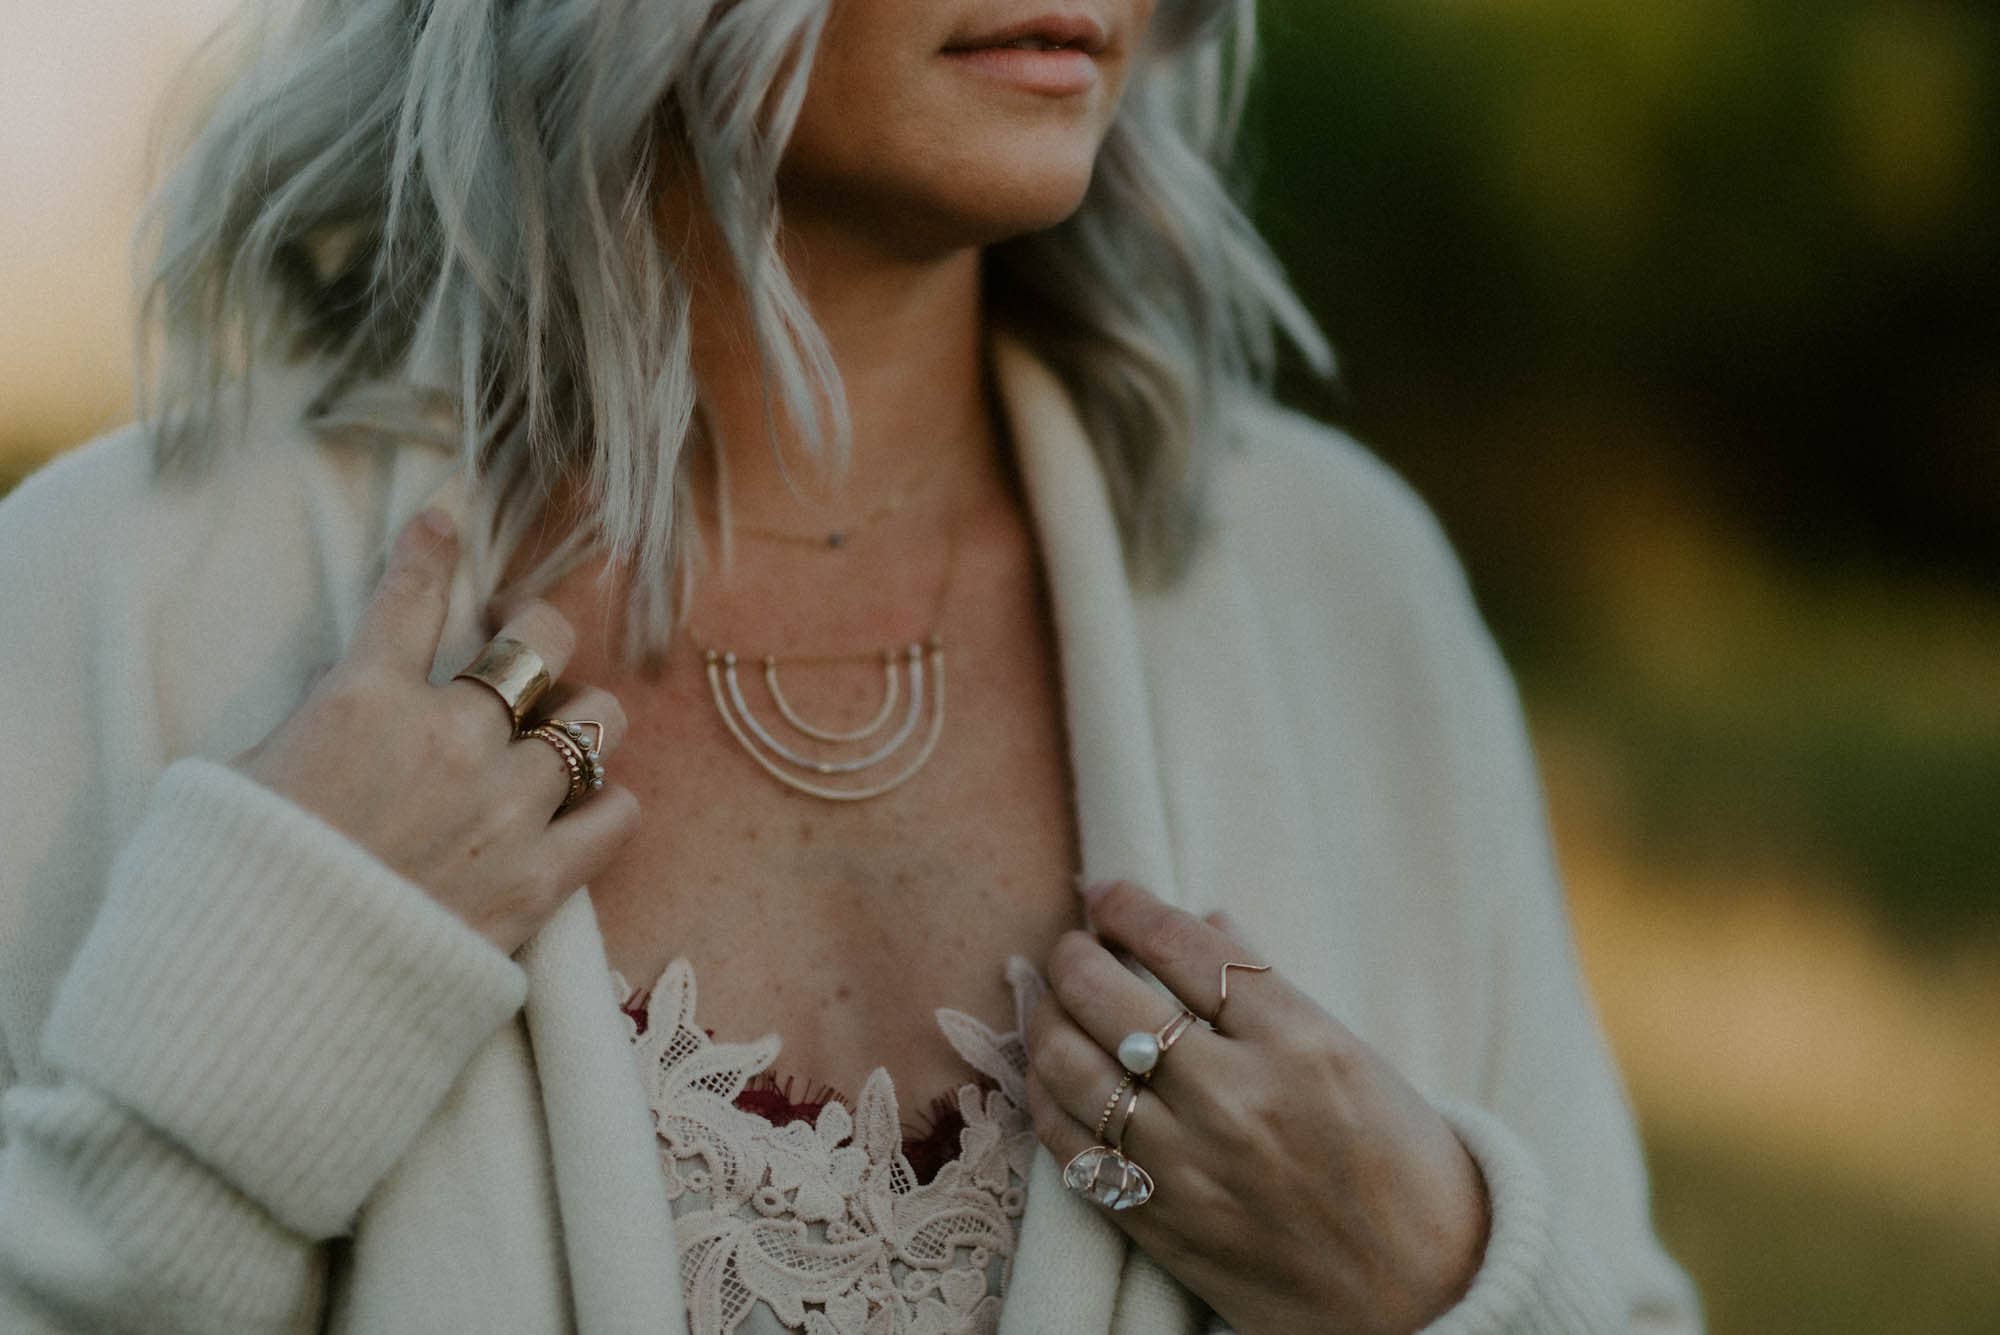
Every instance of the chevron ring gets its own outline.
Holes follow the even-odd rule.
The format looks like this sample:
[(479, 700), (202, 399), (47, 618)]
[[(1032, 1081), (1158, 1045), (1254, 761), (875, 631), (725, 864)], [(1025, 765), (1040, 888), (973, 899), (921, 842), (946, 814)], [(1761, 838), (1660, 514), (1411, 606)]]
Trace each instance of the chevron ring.
[(1219, 986), (1220, 997), (1214, 1015), (1210, 1021), (1211, 1026), (1219, 1024), (1221, 1012), (1229, 997), (1229, 974), (1232, 969), (1240, 970), (1251, 973), (1269, 972), (1272, 966), (1266, 965), (1255, 965), (1238, 962), (1228, 962), (1221, 966)]

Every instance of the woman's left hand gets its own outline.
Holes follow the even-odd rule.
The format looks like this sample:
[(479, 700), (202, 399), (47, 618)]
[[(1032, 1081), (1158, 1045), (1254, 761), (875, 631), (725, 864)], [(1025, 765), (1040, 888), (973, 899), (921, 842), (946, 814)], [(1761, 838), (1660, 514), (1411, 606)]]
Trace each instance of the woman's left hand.
[[(1220, 915), (1205, 920), (1165, 904), (1136, 885), (1121, 882), (1088, 893), (1095, 933), (1069, 931), (1053, 947), (1046, 972), (1052, 989), (1027, 1024), (1029, 1098), (1036, 1133), (1060, 1164), (1096, 1142), (1092, 1131), (1124, 1071), (1114, 1052), (1133, 1031), (1158, 1031), (1179, 1013), (1175, 998), (1219, 1026), (1190, 1025), (1152, 1071), (1122, 1135), (1122, 1149), (1156, 1184), (1150, 1201), (1110, 1215), (1132, 1239), (1242, 1335), (1332, 1331), (1410, 1335), (1462, 1298), (1483, 1255), (1489, 1223), (1485, 1186), (1477, 1165), (1447, 1122), (1389, 1063), (1277, 972), (1230, 972), (1227, 1012), (1217, 1017), (1221, 965), (1259, 962)], [(1165, 985), (1171, 996), (1129, 971), (1106, 947), (1125, 950)], [(1120, 1134), (1117, 1111), (1107, 1136)]]

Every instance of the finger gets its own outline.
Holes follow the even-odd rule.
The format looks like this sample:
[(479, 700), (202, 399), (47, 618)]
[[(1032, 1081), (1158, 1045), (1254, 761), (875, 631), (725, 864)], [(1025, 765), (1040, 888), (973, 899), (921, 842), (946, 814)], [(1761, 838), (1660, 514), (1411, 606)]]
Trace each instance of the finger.
[(458, 557), (456, 530), (448, 514), (433, 506), (407, 521), (393, 542), (385, 570), (360, 618), (348, 652), (350, 658), (369, 659), (405, 673), (427, 675), (435, 658), (446, 615), (451, 576)]
[[(585, 750), (584, 765), (602, 768), (605, 759), (624, 737), (628, 724), (622, 707), (612, 693), (590, 686), (570, 694), (559, 710), (548, 713), (544, 719), (566, 729), (575, 728), (573, 739)], [(521, 774), (520, 780), (544, 799), (544, 809), (553, 813), (569, 793), (570, 771), (557, 745), (541, 737), (524, 735), (508, 748)]]
[(1234, 916), (1224, 909), (1215, 909), (1204, 916), (1204, 920), (1228, 937), (1241, 953), (1236, 958), (1250, 960), (1254, 952), (1250, 939)]
[[(1118, 1145), (1129, 1121), (1138, 1121), (1137, 1103), (1150, 1102), (1156, 1115), (1146, 1118), (1153, 1134), (1148, 1142), (1156, 1145), (1172, 1114), (1164, 1102), (1141, 1082), (1125, 1083), (1126, 1071), (1069, 1018), (1058, 1002), (1048, 1001), (1039, 1007), (1026, 1037), (1031, 1069), (1058, 1107), (1094, 1133), (1101, 1119), (1105, 1119), (1104, 1140)], [(1136, 1102), (1130, 1097), (1135, 1087), (1141, 1094)]]
[(529, 595), (518, 593), (511, 593), (504, 596), (496, 596), (488, 600), (482, 610), (482, 624), (491, 631), (496, 632), (533, 598)]
[[(1213, 1021), (1220, 1010), (1222, 966), (1230, 962), (1261, 964), (1263, 960), (1247, 954), (1242, 945), (1212, 923), (1164, 902), (1133, 882), (1121, 881), (1091, 891), (1089, 921), (1105, 944), (1126, 950), (1198, 1015)], [(1282, 1009), (1272, 1005), (1288, 987), (1272, 973), (1249, 974), (1231, 970), (1228, 1033), (1249, 1037), (1284, 1020)]]
[[(1056, 1164), (1065, 1169), (1079, 1153), (1097, 1144), (1091, 1129), (1060, 1107), (1031, 1069), (1027, 1077), (1029, 1113), (1036, 1137), (1049, 1151)], [(1112, 1212), (1112, 1219), (1144, 1246), (1160, 1220), (1157, 1205)], [(1115, 1159), (1099, 1165), (1100, 1182), (1107, 1187), (1119, 1185), (1121, 1172)], [(1135, 1167), (1142, 1163), (1135, 1152), (1129, 1160)]]
[(1027, 1077), (1029, 1112), (1037, 1139), (1048, 1149), (1058, 1165), (1064, 1165), (1080, 1151), (1095, 1143), (1091, 1128), (1065, 1110), (1042, 1081), (1036, 1071), (1031, 1068)]
[[(1048, 957), (1048, 979), (1052, 993), (1069, 1020), (1116, 1065), (1123, 1067), (1116, 1055), (1124, 1039), (1138, 1032), (1157, 1034), (1180, 1013), (1181, 1006), (1158, 986), (1139, 977), (1113, 956), (1093, 935), (1073, 930), (1058, 938)], [(1216, 1070), (1214, 1046), (1222, 1041), (1200, 1024), (1188, 1024), (1170, 1050), (1160, 1054), (1148, 1078), (1170, 1103), (1201, 1083), (1183, 1079), (1189, 1068)]]
[(547, 832), (549, 853), (562, 885), (570, 891), (587, 883), (610, 866), (638, 828), (640, 809), (636, 797), (623, 786), (611, 785), (585, 799), (550, 823)]
[[(497, 634), (524, 643), (539, 656), (551, 681), (558, 679), (566, 666), (574, 647), (575, 633), (567, 618), (552, 605), (541, 599), (531, 599), (519, 605)], [(454, 679), (445, 688), (469, 703), (477, 695), (489, 703), (478, 708), (496, 709), (504, 716), (510, 738), (514, 729), (514, 720), (505, 703), (497, 692), (477, 681)]]

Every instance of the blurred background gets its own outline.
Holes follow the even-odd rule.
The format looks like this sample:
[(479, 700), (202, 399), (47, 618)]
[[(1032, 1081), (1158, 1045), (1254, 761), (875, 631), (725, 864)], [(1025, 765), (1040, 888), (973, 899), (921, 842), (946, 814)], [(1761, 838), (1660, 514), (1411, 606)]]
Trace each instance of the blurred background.
[[(1528, 703), (1585, 967), (1643, 1124), (1661, 1233), (1701, 1286), (1714, 1332), (2000, 1332), (2000, 346), (2000, 16), (1961, 0), (1265, 0), (1265, 62), (1246, 163), (1260, 218), (1343, 356), (1334, 390), (1287, 375), (1286, 396), (1366, 440), (1429, 497), (1458, 545)], [(0, 491), (55, 452), (129, 416), (127, 240), (147, 177), (147, 142), (172, 73), (223, 11), (223, 1), (7, 3), (0, 101)]]

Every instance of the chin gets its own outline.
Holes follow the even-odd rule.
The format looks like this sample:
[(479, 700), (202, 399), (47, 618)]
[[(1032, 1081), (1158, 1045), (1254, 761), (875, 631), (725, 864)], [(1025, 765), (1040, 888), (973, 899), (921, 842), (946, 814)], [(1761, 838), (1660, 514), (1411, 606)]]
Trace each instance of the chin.
[[(836, 7), (780, 171), (780, 202), (789, 221), (910, 259), (933, 258), (1057, 226), (1081, 207), (1130, 70), (1126, 51), (1152, 6), (1130, 4), (1117, 24), (1101, 28), (1093, 75), (1073, 79), (1077, 57), (1061, 57), (1055, 75), (1038, 66), (1021, 75), (1012, 65), (995, 72), (988, 60), (967, 61), (947, 52), (955, 32), (992, 26), (992, 0), (980, 0), (971, 17), (957, 14), (973, 1), (941, 6), (933, 0), (872, 0)], [(1125, 35), (1118, 44), (1101, 35), (1112, 30)]]
[(929, 259), (1057, 226), (1081, 207), (1093, 174), (1097, 145), (1094, 139), (1082, 145), (1057, 136), (995, 135), (960, 141), (950, 153), (924, 163), (879, 161), (861, 170), (827, 171), (824, 164), (789, 166), (781, 177), (781, 197), (788, 220), (800, 221), (809, 213), (816, 227), (846, 231), (903, 258)]

